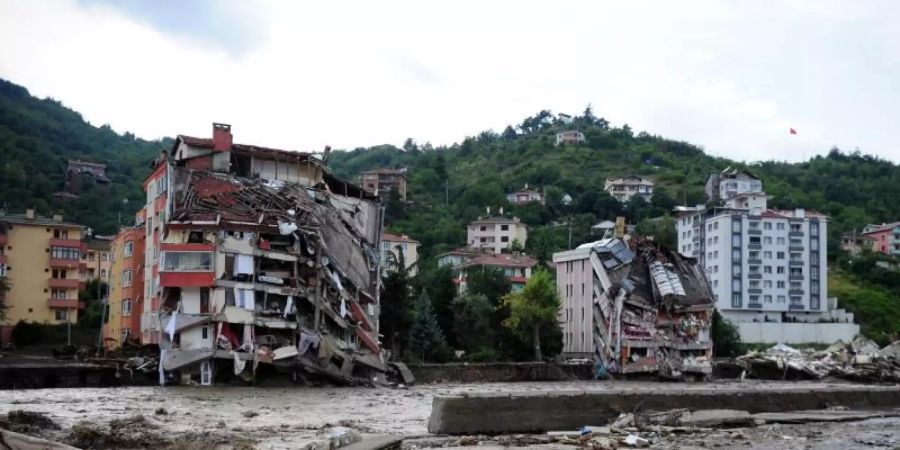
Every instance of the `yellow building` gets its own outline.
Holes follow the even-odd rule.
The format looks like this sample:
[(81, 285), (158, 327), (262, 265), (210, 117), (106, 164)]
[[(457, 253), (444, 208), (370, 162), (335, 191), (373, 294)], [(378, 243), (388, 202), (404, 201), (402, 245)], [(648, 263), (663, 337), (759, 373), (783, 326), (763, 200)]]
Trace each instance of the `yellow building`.
[(11, 342), (12, 328), (20, 321), (55, 324), (77, 321), (79, 308), (78, 293), (80, 280), (83, 227), (76, 224), (64, 222), (62, 216), (57, 215), (52, 218), (37, 216), (32, 208), (24, 214), (0, 213), (0, 276), (4, 276), (11, 289), (3, 295), (3, 303), (6, 307), (6, 318), (0, 324), (0, 342)]
[(85, 240), (86, 247), (82, 255), (82, 260), (84, 264), (80, 273), (81, 281), (86, 282), (97, 279), (99, 275), (100, 280), (106, 283), (110, 283), (111, 255), (111, 247), (114, 236), (102, 236), (94, 235)]

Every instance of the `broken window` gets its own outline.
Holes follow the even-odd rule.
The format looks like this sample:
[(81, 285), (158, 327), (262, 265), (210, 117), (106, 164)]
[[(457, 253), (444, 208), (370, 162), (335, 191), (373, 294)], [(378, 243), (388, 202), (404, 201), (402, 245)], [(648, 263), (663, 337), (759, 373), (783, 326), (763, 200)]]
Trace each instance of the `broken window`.
[(208, 271), (212, 270), (212, 252), (189, 252), (167, 251), (163, 253), (163, 266), (162, 270), (167, 271)]

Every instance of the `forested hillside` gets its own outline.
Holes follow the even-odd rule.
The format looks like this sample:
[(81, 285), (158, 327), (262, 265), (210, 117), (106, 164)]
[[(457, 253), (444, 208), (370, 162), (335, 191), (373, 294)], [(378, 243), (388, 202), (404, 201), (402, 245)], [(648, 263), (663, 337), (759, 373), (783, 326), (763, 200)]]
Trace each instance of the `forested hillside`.
[[(762, 178), (766, 192), (775, 197), (769, 202), (772, 208), (804, 207), (831, 215), (830, 242), (835, 250), (839, 233), (874, 222), (898, 220), (900, 211), (900, 189), (900, 165), (859, 153), (849, 154), (836, 149), (803, 163), (769, 162), (747, 164), (710, 156), (694, 145), (644, 133), (634, 133), (628, 125), (614, 127), (588, 109), (568, 124), (545, 110), (498, 134), (489, 130), (447, 148), (434, 148), (408, 140), (402, 149), (387, 145), (332, 154), (330, 165), (337, 174), (355, 180), (359, 171), (376, 167), (409, 166), (409, 204), (389, 200), (389, 225), (422, 241), (427, 256), (465, 242), (465, 223), (485, 212), (485, 208), (503, 206), (533, 227), (528, 246), (531, 252), (543, 258), (568, 244), (568, 226), (548, 226), (572, 220), (573, 245), (589, 239), (591, 224), (623, 214), (633, 223), (664, 215), (676, 204), (694, 205), (705, 202), (703, 187), (709, 173), (729, 166), (747, 168)], [(657, 181), (656, 193), (649, 205), (640, 200), (623, 206), (603, 192), (604, 179), (632, 174), (651, 176)], [(547, 192), (547, 206), (512, 207), (505, 201), (505, 194), (527, 185)], [(584, 131), (587, 141), (580, 146), (554, 146), (555, 133), (568, 128)], [(566, 193), (574, 200), (568, 207), (560, 201)]]
[[(87, 225), (100, 234), (116, 233), (119, 214), (125, 224), (132, 222), (131, 214), (143, 204), (141, 182), (149, 171), (148, 164), (167, 143), (141, 140), (128, 133), (120, 135), (107, 126), (96, 127), (84, 121), (80, 114), (51, 99), (36, 99), (24, 88), (0, 78), (0, 204), (12, 212), (22, 212), (26, 207), (35, 206), (41, 215), (59, 211), (68, 220)], [(109, 191), (88, 187), (79, 198), (53, 204), (51, 194), (63, 188), (67, 159), (80, 159), (107, 164), (106, 173), (112, 184)]]

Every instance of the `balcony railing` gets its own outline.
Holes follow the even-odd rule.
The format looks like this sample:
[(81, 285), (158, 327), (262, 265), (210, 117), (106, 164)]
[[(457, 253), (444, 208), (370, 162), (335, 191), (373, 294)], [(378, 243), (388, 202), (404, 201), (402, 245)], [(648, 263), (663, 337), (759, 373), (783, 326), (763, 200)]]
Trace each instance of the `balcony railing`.
[(751, 265), (758, 265), (762, 264), (762, 260), (760, 259), (754, 259), (752, 258), (747, 260), (747, 263)]
[(78, 248), (82, 248), (82, 242), (76, 239), (72, 239), (52, 238), (50, 241), (50, 245), (59, 247)]
[(75, 278), (50, 278), (48, 281), (48, 286), (52, 288), (69, 289), (78, 289), (80, 280)]
[(747, 234), (749, 235), (753, 235), (758, 236), (762, 234), (762, 231), (759, 229), (752, 229), (752, 228), (747, 230)]
[(760, 279), (762, 278), (762, 274), (758, 272), (754, 273), (749, 273), (748, 275), (748, 279)]
[(804, 280), (804, 275), (800, 274), (790, 274), (788, 278), (790, 280), (800, 281)]
[(790, 236), (788, 237), (800, 237), (804, 236), (804, 233), (801, 231), (789, 231), (788, 235)]
[(789, 261), (789, 266), (793, 266), (795, 267), (804, 265), (804, 261), (802, 260), (793, 260)]
[(796, 296), (800, 296), (804, 295), (804, 291), (801, 289), (789, 289), (788, 291), (788, 295)]
[(60, 259), (50, 258), (49, 264), (51, 268), (74, 269), (78, 269), (82, 263), (79, 259)]
[(762, 304), (760, 303), (748, 303), (747, 307), (750, 309), (762, 309)]
[(49, 298), (48, 301), (48, 307), (51, 308), (72, 309), (75, 308), (83, 308), (84, 304), (77, 299), (57, 299)]
[(804, 249), (805, 248), (801, 245), (789, 245), (789, 251), (794, 252), (802, 252)]

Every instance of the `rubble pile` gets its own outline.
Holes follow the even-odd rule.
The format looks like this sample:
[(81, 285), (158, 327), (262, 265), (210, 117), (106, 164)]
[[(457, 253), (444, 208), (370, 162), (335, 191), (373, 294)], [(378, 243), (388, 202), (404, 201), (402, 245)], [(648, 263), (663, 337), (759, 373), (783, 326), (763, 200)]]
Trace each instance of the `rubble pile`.
[(682, 256), (652, 241), (637, 239), (628, 244), (620, 239), (604, 239), (581, 247), (590, 246), (590, 260), (594, 274), (594, 336), (596, 368), (597, 375), (655, 373), (662, 377), (678, 379), (688, 376), (706, 378), (712, 373), (711, 358), (712, 342), (710, 332), (713, 298), (706, 279), (696, 260)]
[(874, 382), (893, 382), (900, 381), (900, 340), (881, 349), (873, 342), (863, 337), (858, 337), (848, 344), (839, 341), (822, 351), (816, 351), (809, 349), (797, 349), (783, 344), (779, 344), (763, 351), (751, 351), (735, 360), (748, 376), (766, 379), (819, 379), (830, 377), (852, 380)]

